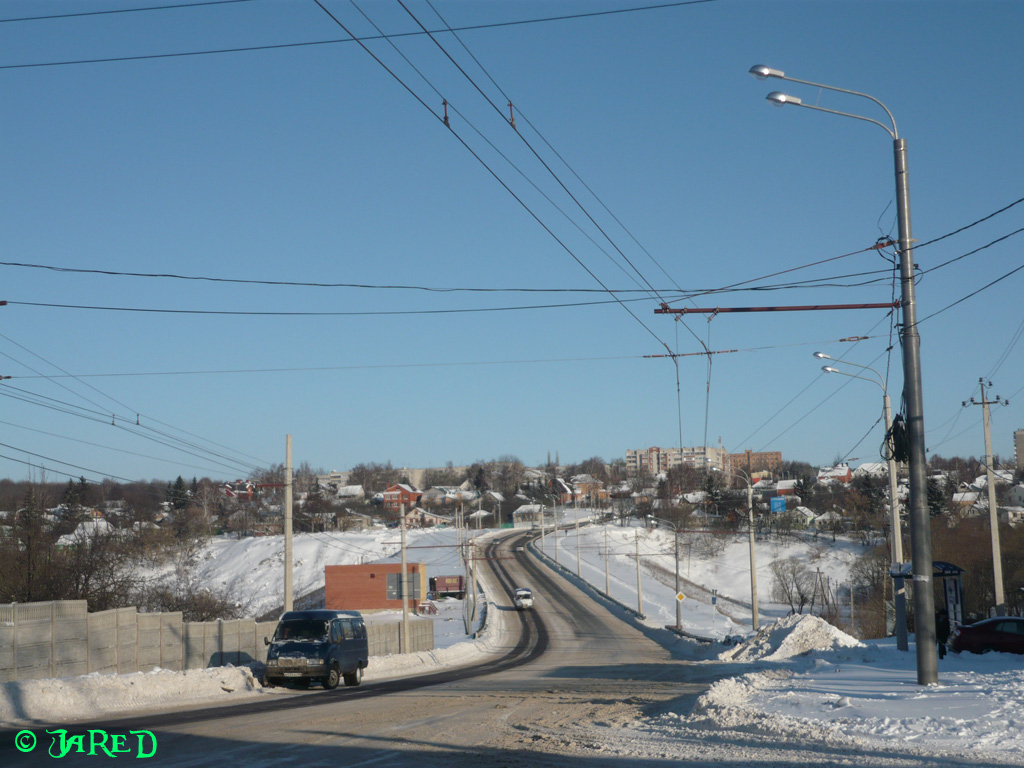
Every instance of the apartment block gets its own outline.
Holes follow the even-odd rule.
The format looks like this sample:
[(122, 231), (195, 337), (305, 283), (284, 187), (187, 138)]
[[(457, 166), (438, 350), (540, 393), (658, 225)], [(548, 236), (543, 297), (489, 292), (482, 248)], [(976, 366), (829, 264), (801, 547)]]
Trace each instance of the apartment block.
[(706, 465), (723, 470), (731, 469), (728, 452), (721, 447), (705, 446), (674, 448), (662, 448), (655, 446), (644, 449), (626, 449), (626, 472), (631, 475), (642, 473), (653, 475), (661, 473), (678, 466), (689, 466), (700, 469)]

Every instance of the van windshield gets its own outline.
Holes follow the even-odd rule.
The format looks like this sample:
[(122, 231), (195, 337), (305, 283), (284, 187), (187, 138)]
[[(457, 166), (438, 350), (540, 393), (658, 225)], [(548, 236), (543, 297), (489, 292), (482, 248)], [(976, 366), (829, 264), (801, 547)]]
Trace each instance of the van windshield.
[(328, 624), (324, 620), (301, 619), (295, 619), (280, 622), (274, 636), (274, 641), (291, 640), (323, 640), (327, 638)]

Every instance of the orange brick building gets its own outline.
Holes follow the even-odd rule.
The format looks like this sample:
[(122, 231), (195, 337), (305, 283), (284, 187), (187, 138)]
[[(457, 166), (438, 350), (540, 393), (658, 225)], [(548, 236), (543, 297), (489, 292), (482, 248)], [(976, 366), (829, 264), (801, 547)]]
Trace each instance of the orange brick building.
[[(402, 610), (401, 589), (401, 563), (376, 563), (360, 565), (325, 565), (325, 608), (332, 610), (356, 610), (363, 611), (386, 610)], [(414, 612), (427, 593), (427, 576), (425, 563), (408, 563), (407, 568), (410, 593), (409, 607)]]
[(776, 476), (781, 470), (783, 461), (781, 452), (775, 451), (754, 452), (748, 449), (741, 453), (729, 454), (729, 459), (733, 467), (741, 469), (751, 476), (755, 472), (769, 472)]

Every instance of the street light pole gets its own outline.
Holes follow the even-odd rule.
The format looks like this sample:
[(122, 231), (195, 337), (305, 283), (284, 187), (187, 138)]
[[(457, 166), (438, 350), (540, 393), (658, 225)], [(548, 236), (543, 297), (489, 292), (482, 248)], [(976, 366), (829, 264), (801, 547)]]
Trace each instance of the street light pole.
[(937, 644), (934, 609), (932, 548), (927, 500), (927, 485), (920, 350), (920, 338), (917, 325), (906, 140), (899, 137), (895, 121), (889, 109), (879, 100), (867, 94), (786, 76), (784, 72), (761, 65), (750, 68), (750, 73), (759, 79), (775, 78), (869, 99), (884, 110), (891, 124), (891, 128), (871, 118), (803, 103), (800, 99), (778, 92), (771, 92), (766, 99), (779, 106), (789, 104), (873, 123), (884, 129), (893, 140), (900, 263), (902, 323), (901, 334), (904, 383), (903, 395), (906, 407), (906, 424), (909, 450), (910, 528), (915, 618), (915, 637), (918, 685), (937, 684)]
[[(906, 613), (905, 587), (902, 575), (896, 576), (903, 565), (902, 534), (897, 494), (896, 464), (891, 446), (886, 457), (889, 482), (890, 510), (890, 524), (892, 541), (891, 554), (891, 571), (894, 581), (894, 620), (898, 651), (908, 651), (908, 639)], [(835, 360), (825, 353), (815, 352), (814, 357), (860, 368), (874, 373), (878, 380), (871, 379), (842, 371), (830, 366), (823, 366), (822, 371), (829, 373), (837, 373), (853, 378), (857, 378), (878, 384), (883, 392), (883, 408), (887, 432), (892, 422), (890, 400), (881, 375), (872, 368), (843, 360)]]
[(650, 517), (649, 519), (656, 523), (661, 524), (673, 530), (674, 536), (675, 578), (674, 582), (675, 590), (675, 616), (676, 620), (675, 625), (676, 630), (681, 630), (681, 612), (682, 600), (678, 598), (680, 594), (679, 531), (679, 525), (660, 518)]
[(757, 585), (755, 542), (755, 531), (753, 509), (753, 496), (751, 478), (744, 470), (734, 469), (736, 470), (715, 470), (744, 480), (747, 487), (747, 503), (749, 534), (749, 552), (752, 612), (752, 628), (755, 632), (759, 630), (759, 611)]

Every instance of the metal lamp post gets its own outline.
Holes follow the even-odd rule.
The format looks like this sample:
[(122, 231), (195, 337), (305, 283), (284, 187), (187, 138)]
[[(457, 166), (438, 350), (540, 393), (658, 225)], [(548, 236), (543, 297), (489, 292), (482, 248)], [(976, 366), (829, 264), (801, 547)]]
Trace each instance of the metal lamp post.
[[(890, 508), (890, 525), (892, 533), (891, 566), (894, 579), (894, 619), (898, 650), (904, 651), (908, 650), (905, 591), (903, 576), (897, 574), (903, 565), (902, 535), (897, 496), (896, 464), (890, 447), (887, 463), (889, 482)], [(843, 360), (836, 360), (823, 352), (815, 352), (814, 357), (831, 361), (835, 363), (857, 367), (875, 374), (877, 380), (843, 371), (831, 366), (823, 366), (822, 371), (829, 373), (834, 373), (871, 382), (879, 385), (883, 393), (884, 417), (887, 431), (892, 422), (890, 400), (882, 375), (872, 368)]]
[(906, 417), (909, 449), (910, 529), (914, 593), (915, 637), (918, 684), (937, 684), (937, 649), (934, 608), (932, 551), (929, 514), (927, 504), (927, 485), (920, 350), (920, 338), (917, 327), (906, 140), (899, 137), (895, 121), (889, 109), (875, 97), (863, 93), (786, 76), (784, 72), (757, 64), (748, 71), (758, 79), (775, 78), (868, 99), (882, 108), (888, 117), (891, 127), (871, 118), (803, 103), (801, 99), (777, 91), (768, 94), (767, 100), (778, 106), (793, 105), (872, 123), (886, 131), (893, 140), (900, 261), (902, 322), (901, 334), (904, 383), (903, 395), (906, 405)]

